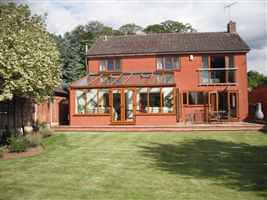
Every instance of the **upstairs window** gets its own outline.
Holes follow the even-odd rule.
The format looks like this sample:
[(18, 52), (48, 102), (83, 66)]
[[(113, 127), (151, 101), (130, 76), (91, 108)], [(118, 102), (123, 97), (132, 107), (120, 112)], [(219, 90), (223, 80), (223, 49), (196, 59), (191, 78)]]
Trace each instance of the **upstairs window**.
[(203, 56), (202, 57), (202, 68), (200, 72), (200, 80), (201, 84), (206, 84), (235, 83), (236, 81), (236, 70), (234, 60), (234, 55), (215, 55), (207, 56), (209, 55), (205, 55)]
[(177, 56), (165, 56), (163, 57), (158, 57), (157, 60), (157, 70), (170, 70), (179, 69), (180, 67), (179, 57)]
[(120, 64), (120, 59), (103, 59), (105, 60), (101, 60), (99, 64), (99, 71), (102, 72), (119, 72), (121, 71)]
[[(235, 67), (234, 60), (234, 55), (215, 55), (207, 56), (209, 55), (204, 55), (203, 57), (202, 55), (202, 60), (203, 68), (233, 68)], [(210, 60), (209, 58), (210, 56)]]

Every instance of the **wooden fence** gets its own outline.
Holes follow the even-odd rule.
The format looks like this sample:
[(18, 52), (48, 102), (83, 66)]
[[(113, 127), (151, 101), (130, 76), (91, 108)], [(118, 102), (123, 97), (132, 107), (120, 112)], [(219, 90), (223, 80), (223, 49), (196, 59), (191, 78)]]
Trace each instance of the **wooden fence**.
[(9, 128), (9, 129), (16, 128), (22, 128), (27, 122), (31, 122), (32, 123), (34, 118), (34, 114), (35, 110), (34, 109), (34, 105), (32, 101), (28, 99), (19, 97), (15, 97), (10, 101), (6, 101), (0, 102), (0, 128), (1, 130)]

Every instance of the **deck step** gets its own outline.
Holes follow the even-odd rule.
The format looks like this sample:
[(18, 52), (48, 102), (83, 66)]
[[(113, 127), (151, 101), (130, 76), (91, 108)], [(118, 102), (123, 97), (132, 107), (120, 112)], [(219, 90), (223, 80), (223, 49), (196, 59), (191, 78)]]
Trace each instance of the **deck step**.
[(245, 124), (217, 124), (189, 125), (184, 125), (178, 124), (180, 125), (166, 126), (112, 126), (63, 126), (53, 127), (53, 129), (57, 132), (74, 132), (78, 131), (87, 132), (113, 132), (117, 131), (124, 132), (163, 132), (170, 131), (174, 132), (185, 131), (267, 131), (267, 125), (261, 124), (254, 124), (249, 123)]

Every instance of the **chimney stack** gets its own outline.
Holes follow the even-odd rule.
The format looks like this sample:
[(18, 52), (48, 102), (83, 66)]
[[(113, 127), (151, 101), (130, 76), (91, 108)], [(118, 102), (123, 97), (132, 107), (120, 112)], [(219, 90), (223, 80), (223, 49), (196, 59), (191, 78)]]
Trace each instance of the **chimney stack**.
[(227, 32), (230, 33), (236, 33), (236, 22), (230, 21), (227, 25)]

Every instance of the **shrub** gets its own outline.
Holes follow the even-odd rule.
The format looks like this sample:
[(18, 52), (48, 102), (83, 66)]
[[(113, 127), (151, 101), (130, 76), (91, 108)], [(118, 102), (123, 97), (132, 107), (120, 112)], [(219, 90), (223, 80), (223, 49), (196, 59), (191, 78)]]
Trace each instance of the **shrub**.
[(22, 152), (26, 151), (27, 147), (28, 147), (28, 143), (25, 137), (21, 135), (13, 134), (12, 135), (9, 139), (8, 137), (8, 145), (9, 143), (8, 147), (10, 152)]
[(41, 134), (43, 138), (45, 138), (53, 135), (54, 133), (55, 132), (51, 129), (46, 127), (47, 128), (44, 128), (40, 129), (39, 133)]
[(6, 128), (5, 129), (0, 135), (0, 145), (4, 145), (8, 144), (8, 143), (7, 139), (11, 136), (11, 132), (10, 129)]
[(38, 133), (32, 133), (34, 134), (29, 134), (26, 136), (27, 146), (30, 147), (36, 147), (40, 145), (41, 141), (41, 135)]

